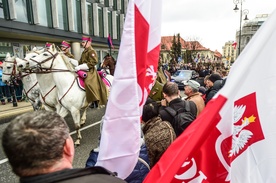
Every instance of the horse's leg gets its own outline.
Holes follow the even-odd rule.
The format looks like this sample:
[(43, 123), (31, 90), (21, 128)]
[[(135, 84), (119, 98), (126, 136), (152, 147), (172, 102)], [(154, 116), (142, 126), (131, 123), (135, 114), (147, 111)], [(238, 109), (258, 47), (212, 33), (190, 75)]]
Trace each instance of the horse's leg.
[(82, 138), (80, 130), (80, 110), (79, 110), (75, 108), (73, 106), (70, 110), (73, 120), (75, 124), (75, 129), (77, 133), (77, 140), (75, 141), (75, 145), (80, 145), (80, 141)]
[(87, 109), (89, 106), (88, 104), (85, 108), (81, 118), (80, 126), (82, 126), (80, 127), (84, 126), (84, 125), (86, 121), (86, 115)]
[(57, 106), (59, 107), (59, 111), (56, 112), (60, 115), (60, 116), (64, 118), (65, 117), (67, 116), (68, 112), (68, 110), (64, 107), (61, 105)]

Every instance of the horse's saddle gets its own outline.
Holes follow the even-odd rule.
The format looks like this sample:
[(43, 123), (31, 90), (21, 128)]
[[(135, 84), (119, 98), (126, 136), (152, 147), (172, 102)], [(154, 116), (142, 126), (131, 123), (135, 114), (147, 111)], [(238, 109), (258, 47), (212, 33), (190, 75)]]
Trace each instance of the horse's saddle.
[[(77, 81), (79, 88), (85, 91), (85, 84), (84, 80), (87, 76), (87, 73), (84, 71), (80, 70), (76, 72), (78, 76), (77, 79)], [(97, 71), (105, 85), (109, 87), (111, 87), (111, 83), (109, 81), (106, 77), (106, 73), (101, 71)]]

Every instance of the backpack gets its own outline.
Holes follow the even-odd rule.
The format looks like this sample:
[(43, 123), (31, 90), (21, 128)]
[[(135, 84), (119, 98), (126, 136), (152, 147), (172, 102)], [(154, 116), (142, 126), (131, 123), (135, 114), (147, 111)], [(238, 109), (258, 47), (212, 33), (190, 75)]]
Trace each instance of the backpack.
[(176, 134), (176, 138), (177, 137), (195, 120), (197, 113), (197, 109), (195, 103), (192, 101), (183, 101), (183, 108), (178, 108), (180, 109), (176, 110), (170, 107), (166, 107), (165, 109), (173, 118), (173, 120), (171, 124)]

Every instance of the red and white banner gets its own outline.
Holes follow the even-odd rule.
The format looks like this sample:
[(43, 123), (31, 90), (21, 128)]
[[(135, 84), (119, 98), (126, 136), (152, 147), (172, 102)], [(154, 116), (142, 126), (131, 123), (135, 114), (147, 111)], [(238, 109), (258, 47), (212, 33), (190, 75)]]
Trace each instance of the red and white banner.
[(231, 45), (235, 48), (233, 49), (236, 49), (237, 43), (238, 42), (235, 42)]
[(112, 171), (117, 172), (119, 177), (124, 179), (132, 172), (137, 162), (140, 148), (141, 127), (140, 126), (140, 117), (142, 113), (142, 108), (156, 78), (156, 74), (159, 56), (161, 37), (161, 13), (162, 9), (160, 0), (129, 0), (128, 9), (125, 21), (124, 27), (114, 79), (110, 95), (108, 101), (106, 112), (104, 119), (101, 138), (99, 155), (97, 165), (102, 166)]
[(226, 84), (218, 93), (215, 97), (206, 107), (198, 118), (186, 129), (182, 135), (178, 137), (162, 156), (159, 162), (155, 165), (146, 178), (144, 183), (171, 183), (197, 183), (214, 182), (219, 183), (224, 182), (249, 183), (276, 182), (276, 148), (275, 144), (276, 134), (276, 124), (274, 120), (276, 119), (276, 88), (275, 84), (276, 78), (276, 73), (273, 68), (276, 68), (276, 53), (275, 49), (276, 37), (276, 10), (260, 28), (235, 62), (227, 78)]

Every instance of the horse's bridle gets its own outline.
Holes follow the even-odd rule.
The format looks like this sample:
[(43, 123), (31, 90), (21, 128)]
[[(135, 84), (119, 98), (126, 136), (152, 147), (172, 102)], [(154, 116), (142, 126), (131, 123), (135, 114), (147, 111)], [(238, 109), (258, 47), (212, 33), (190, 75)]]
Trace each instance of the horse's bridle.
[[(51, 57), (47, 58), (46, 59), (41, 61), (37, 61), (34, 59), (30, 58), (30, 60), (36, 63), (37, 63), (37, 66), (38, 64), (40, 70), (42, 71), (46, 71), (46, 72), (52, 69), (53, 64), (56, 58), (59, 53), (58, 52), (54, 54), (53, 55), (50, 51), (46, 50), (47, 52), (51, 54)], [(50, 60), (52, 60), (51, 64), (49, 68), (45, 68), (41, 67), (41, 63), (42, 64)]]
[(11, 63), (13, 64), (13, 68), (11, 73), (6, 73), (4, 72), (1, 74), (10, 76), (10, 81), (15, 79), (17, 77), (16, 72), (16, 60), (14, 57), (14, 61), (5, 60), (4, 62)]

